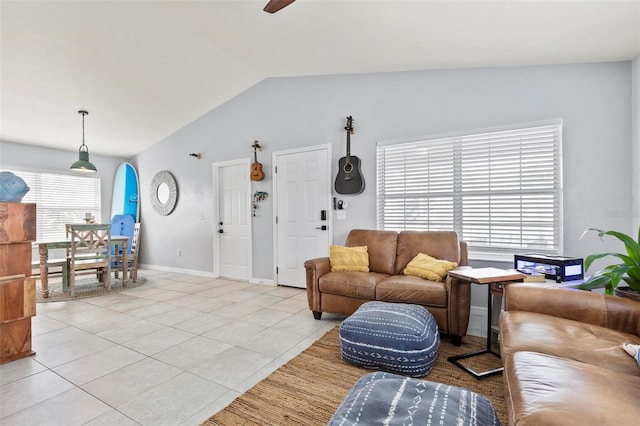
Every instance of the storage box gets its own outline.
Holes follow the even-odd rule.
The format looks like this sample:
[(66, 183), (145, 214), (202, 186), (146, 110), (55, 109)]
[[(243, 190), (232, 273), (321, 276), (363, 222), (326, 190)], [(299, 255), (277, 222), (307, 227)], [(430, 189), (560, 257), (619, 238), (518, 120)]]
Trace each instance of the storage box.
[(550, 256), (538, 254), (514, 255), (514, 268), (521, 272), (529, 275), (544, 274), (547, 279), (552, 279), (558, 282), (566, 281), (579, 280), (584, 278), (583, 258), (577, 258), (558, 256)]

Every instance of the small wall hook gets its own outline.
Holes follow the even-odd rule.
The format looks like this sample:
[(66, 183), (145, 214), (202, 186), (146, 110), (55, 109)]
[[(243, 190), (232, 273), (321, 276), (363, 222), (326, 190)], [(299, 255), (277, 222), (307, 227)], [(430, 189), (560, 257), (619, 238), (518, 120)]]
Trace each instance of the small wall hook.
[(194, 157), (198, 158), (196, 159), (200, 159), (202, 158), (202, 154), (200, 153), (190, 153), (189, 156)]

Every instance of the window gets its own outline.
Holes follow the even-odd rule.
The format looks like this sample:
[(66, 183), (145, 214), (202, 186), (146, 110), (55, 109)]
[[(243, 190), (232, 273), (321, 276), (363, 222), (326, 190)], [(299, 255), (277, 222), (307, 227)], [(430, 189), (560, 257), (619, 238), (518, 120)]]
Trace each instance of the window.
[(503, 258), (507, 254), (533, 252), (558, 255), (561, 251), (561, 151), (562, 125), (555, 124), (392, 144), (379, 144), (377, 148), (377, 206), (378, 228), (388, 230), (455, 230), (461, 239), (467, 242), (473, 258)]
[(13, 171), (26, 182), (30, 189), (23, 199), (23, 203), (37, 203), (37, 239), (41, 240), (65, 237), (65, 223), (84, 223), (85, 213), (89, 213), (97, 218), (101, 218), (101, 178), (50, 173)]

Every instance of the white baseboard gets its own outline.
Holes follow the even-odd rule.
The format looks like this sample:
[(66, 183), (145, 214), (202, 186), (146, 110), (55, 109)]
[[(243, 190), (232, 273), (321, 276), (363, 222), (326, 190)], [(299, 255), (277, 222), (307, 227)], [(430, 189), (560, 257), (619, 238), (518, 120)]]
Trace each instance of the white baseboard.
[(487, 328), (487, 321), (488, 309), (486, 308), (475, 306), (470, 306), (470, 313), (469, 324), (467, 334), (470, 335), (482, 337), (486, 337), (487, 333), (486, 326)]
[(273, 280), (271, 280), (260, 278), (251, 278), (249, 281), (250, 283), (255, 284), (267, 285), (271, 286), (275, 286), (275, 284)]
[(140, 264), (139, 267), (143, 269), (147, 269), (158, 270), (168, 272), (183, 273), (192, 275), (216, 278), (217, 276), (212, 272), (203, 271), (195, 270), (180, 268), (169, 267), (165, 266), (144, 264)]

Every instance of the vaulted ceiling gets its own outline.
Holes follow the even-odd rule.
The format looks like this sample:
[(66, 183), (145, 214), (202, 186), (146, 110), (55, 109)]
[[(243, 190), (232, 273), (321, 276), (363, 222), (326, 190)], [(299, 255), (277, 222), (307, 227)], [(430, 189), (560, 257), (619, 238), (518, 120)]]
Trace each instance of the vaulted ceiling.
[(4, 1), (0, 1), (0, 140), (77, 151), (81, 137), (81, 118), (76, 111), (87, 108), (86, 136), (91, 152), (124, 157), (133, 156), (267, 77), (458, 68), (599, 62), (631, 60), (640, 52), (640, 0), (606, 1), (480, 1), (329, 1), (299, 0), (273, 15), (261, 11), (267, 0), (255, 1)]

